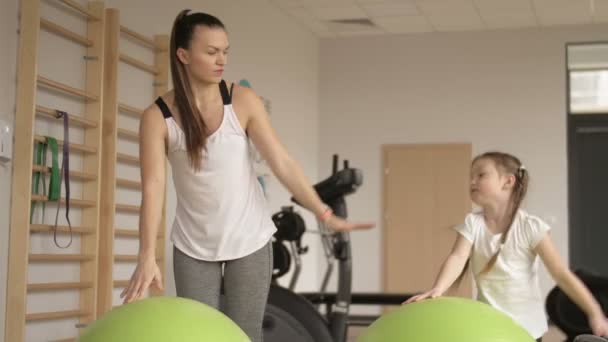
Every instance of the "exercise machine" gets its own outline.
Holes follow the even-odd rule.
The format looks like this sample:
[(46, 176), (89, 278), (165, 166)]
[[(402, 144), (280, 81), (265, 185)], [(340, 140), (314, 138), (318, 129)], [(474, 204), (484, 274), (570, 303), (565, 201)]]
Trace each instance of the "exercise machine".
[[(410, 297), (408, 295), (391, 295), (367, 293), (352, 294), (352, 260), (350, 236), (348, 232), (332, 232), (319, 222), (319, 233), (327, 262), (327, 267), (321, 286), (320, 292), (296, 294), (294, 290), (302, 267), (300, 256), (307, 252), (308, 248), (302, 245), (301, 239), (306, 230), (304, 221), (291, 206), (287, 206), (272, 217), (277, 229), (273, 242), (275, 264), (273, 272), (273, 283), (270, 288), (269, 297), (264, 319), (264, 341), (269, 342), (346, 342), (348, 326), (356, 325), (365, 326), (376, 320), (378, 316), (355, 316), (348, 314), (351, 304), (366, 305), (398, 305)], [(332, 208), (336, 216), (347, 218), (346, 196), (354, 193), (362, 185), (363, 177), (361, 170), (350, 167), (347, 160), (342, 170), (338, 170), (338, 156), (334, 155), (332, 175), (314, 186), (321, 199)], [(296, 265), (288, 288), (280, 287), (275, 280), (289, 271), (292, 263)], [(337, 263), (337, 291), (332, 293), (326, 292), (329, 280)], [(322, 304), (326, 306), (323, 316), (318, 308)], [(297, 204), (296, 199), (291, 200)]]

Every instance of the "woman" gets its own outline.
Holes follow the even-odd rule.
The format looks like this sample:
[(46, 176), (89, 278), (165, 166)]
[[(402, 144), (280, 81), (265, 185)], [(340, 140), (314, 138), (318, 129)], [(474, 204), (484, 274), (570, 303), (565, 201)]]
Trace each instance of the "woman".
[(225, 296), (225, 313), (242, 328), (253, 341), (262, 341), (262, 321), (271, 279), (272, 263), (271, 238), (276, 229), (266, 206), (262, 188), (256, 178), (249, 149), (249, 139), (268, 162), (273, 172), (303, 206), (311, 211), (327, 226), (337, 231), (371, 228), (373, 224), (355, 224), (334, 216), (330, 208), (323, 204), (297, 163), (289, 155), (271, 126), (262, 101), (251, 89), (227, 83), (222, 79), (229, 46), (225, 27), (218, 18), (202, 13), (193, 13), (183, 10), (173, 24), (170, 48), (171, 67), (174, 89), (161, 97), (143, 113), (140, 130), (140, 149), (142, 177), (142, 208), (140, 220), (140, 247), (138, 263), (128, 286), (121, 295), (126, 303), (140, 298), (152, 283), (162, 289), (161, 274), (155, 260), (156, 238), (161, 219), (165, 188), (165, 154), (171, 164), (177, 199), (177, 208), (171, 236), (174, 247), (174, 270), (177, 295), (198, 300), (215, 308), (219, 307), (220, 289), (223, 282)]

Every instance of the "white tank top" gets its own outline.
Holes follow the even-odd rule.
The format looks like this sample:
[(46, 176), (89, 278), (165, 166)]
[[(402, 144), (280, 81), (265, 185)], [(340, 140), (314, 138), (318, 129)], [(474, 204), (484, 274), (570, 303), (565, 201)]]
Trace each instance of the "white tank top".
[(178, 249), (187, 255), (197, 259), (208, 261), (218, 261), (238, 259), (253, 253), (268, 243), (276, 230), (261, 186), (254, 171), (252, 155), (248, 138), (238, 120), (231, 103), (231, 94), (223, 80), (219, 85), (224, 105), (224, 111), (222, 121), (218, 129), (208, 137), (202, 157), (201, 169), (197, 172), (192, 168), (188, 157), (184, 132), (177, 124), (165, 102), (159, 97), (156, 102), (164, 116), (168, 131), (168, 158), (171, 165), (177, 200), (176, 214), (171, 233), (171, 240)]

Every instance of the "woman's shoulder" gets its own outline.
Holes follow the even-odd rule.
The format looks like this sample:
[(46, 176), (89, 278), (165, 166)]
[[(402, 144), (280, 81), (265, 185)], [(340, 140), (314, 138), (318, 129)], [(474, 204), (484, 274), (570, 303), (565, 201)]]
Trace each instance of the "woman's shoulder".
[[(175, 98), (173, 88), (165, 93), (157, 97), (163, 100), (162, 101), (166, 103), (168, 107), (172, 110), (175, 108)], [(151, 107), (158, 107), (156, 104), (156, 98), (154, 102), (154, 103), (151, 104)]]
[(232, 106), (239, 117), (242, 118), (242, 122), (249, 122), (250, 119), (265, 114), (266, 110), (264, 103), (259, 95), (251, 88), (235, 84), (232, 93)]
[(226, 81), (229, 89), (232, 89), (232, 99), (233, 103), (241, 103), (249, 105), (257, 101), (261, 101), (260, 97), (256, 94), (255, 90), (249, 87), (242, 86), (238, 84)]
[(146, 127), (146, 129), (158, 130), (164, 133), (166, 127), (163, 113), (163, 109), (159, 107), (157, 103), (157, 99), (160, 98), (168, 107), (172, 113), (175, 111), (173, 104), (174, 104), (174, 100), (173, 91), (170, 91), (160, 96), (142, 112), (141, 121), (142, 125)]
[[(148, 105), (150, 106), (144, 110), (144, 115), (148, 115), (156, 118), (157, 117), (165, 118), (172, 117), (177, 120), (179, 120), (179, 111), (175, 103), (175, 99), (173, 90), (171, 90), (157, 97), (152, 104)], [(162, 107), (166, 106), (166, 108)]]

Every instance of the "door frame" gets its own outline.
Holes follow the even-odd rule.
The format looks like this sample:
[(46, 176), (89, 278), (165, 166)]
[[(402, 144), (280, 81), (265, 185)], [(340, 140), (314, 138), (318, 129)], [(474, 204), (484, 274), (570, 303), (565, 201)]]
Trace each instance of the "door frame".
[(571, 107), (570, 59), (569, 48), (573, 46), (592, 45), (597, 44), (606, 45), (608, 41), (598, 40), (600, 41), (570, 42), (565, 44), (565, 65), (566, 97), (566, 110), (567, 150), (567, 171), (568, 193), (567, 197), (568, 205), (568, 260), (570, 267), (575, 259), (573, 251), (576, 251), (576, 246), (578, 241), (575, 233), (577, 225), (578, 217), (580, 217), (580, 208), (578, 205), (578, 197), (580, 196), (578, 180), (580, 173), (577, 167), (579, 161), (576, 154), (576, 141), (577, 129), (581, 127), (590, 128), (607, 125), (608, 123), (608, 110), (603, 112), (583, 113), (572, 112)]

